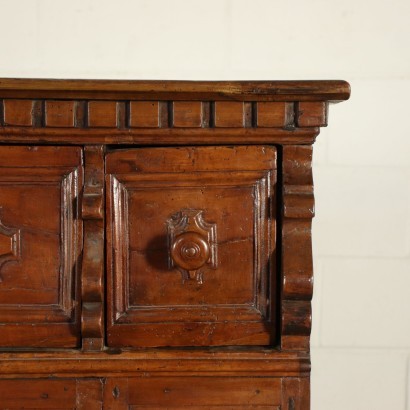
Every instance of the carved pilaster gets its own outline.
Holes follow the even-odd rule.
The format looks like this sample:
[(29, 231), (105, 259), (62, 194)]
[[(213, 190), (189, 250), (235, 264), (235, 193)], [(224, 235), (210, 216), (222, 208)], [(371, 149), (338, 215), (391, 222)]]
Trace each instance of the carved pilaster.
[(287, 146), (283, 148), (283, 160), (282, 167), (283, 171), (282, 248), (282, 279), (281, 312), (281, 349), (309, 350), (309, 338), (311, 327), (311, 302), (313, 287), (313, 273), (311, 231), (311, 221), (314, 215), (313, 180), (311, 166), (312, 146)]
[(104, 256), (104, 202), (103, 198), (104, 192), (104, 151), (102, 146), (90, 146), (85, 148), (85, 176), (82, 209), (82, 217), (84, 221), (84, 247), (82, 277), (82, 335), (83, 341), (82, 345), (84, 350), (99, 350), (103, 348), (104, 342), (104, 311), (103, 307), (104, 291), (103, 278)]

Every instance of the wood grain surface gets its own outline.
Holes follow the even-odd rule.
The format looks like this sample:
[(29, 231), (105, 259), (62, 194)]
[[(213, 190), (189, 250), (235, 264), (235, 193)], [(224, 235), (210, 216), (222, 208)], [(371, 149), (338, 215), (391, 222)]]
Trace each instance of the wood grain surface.
[[(271, 147), (244, 147), (152, 148), (111, 152), (107, 156), (106, 164), (107, 178), (107, 251), (108, 281), (108, 342), (110, 346), (210, 345), (233, 344), (271, 344), (275, 337), (274, 326), (276, 299), (276, 281), (274, 253), (276, 232), (275, 215), (276, 150)], [(206, 222), (214, 224), (217, 238), (215, 245), (218, 260), (213, 268), (205, 268), (200, 280), (185, 280), (177, 268), (169, 266), (170, 241), (166, 229), (167, 221), (177, 213), (186, 210), (201, 211)]]
[(310, 340), (313, 281), (311, 222), (314, 215), (312, 168), (312, 146), (322, 126), (327, 126), (329, 105), (350, 98), (350, 85), (344, 81), (151, 81), (0, 79), (0, 409), (235, 410), (310, 410)]
[(350, 86), (347, 82), (340, 80), (304, 81), (162, 81), (93, 80), (24, 79), (1, 78), (0, 83), (0, 98), (23, 98), (35, 96), (39, 98), (72, 98), (91, 99), (97, 95), (99, 99), (111, 99), (119, 95), (126, 99), (147, 99), (168, 100), (177, 98), (184, 100), (225, 100), (234, 99), (249, 101), (257, 100), (278, 101), (340, 101), (348, 99), (350, 95)]
[(79, 300), (79, 267), (78, 260), (82, 247), (82, 224), (78, 214), (79, 194), (82, 184), (82, 152), (80, 148), (70, 147), (14, 147), (0, 146), (0, 219), (3, 232), (0, 227), (0, 236), (4, 238), (14, 232), (18, 245), (13, 260), (5, 261), (0, 265), (0, 316), (1, 328), (0, 347), (75, 347), (80, 343)]

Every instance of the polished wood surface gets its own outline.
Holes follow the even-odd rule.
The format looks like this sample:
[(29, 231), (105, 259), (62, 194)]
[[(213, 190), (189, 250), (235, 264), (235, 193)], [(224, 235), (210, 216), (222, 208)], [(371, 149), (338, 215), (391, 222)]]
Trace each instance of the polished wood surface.
[(340, 80), (302, 81), (169, 81), (97, 80), (70, 80), (48, 79), (22, 79), (2, 78), (0, 82), (0, 98), (24, 98), (32, 96), (36, 98), (54, 98), (111, 99), (116, 95), (120, 95), (125, 99), (143, 100), (147, 98), (168, 100), (172, 99), (185, 100), (226, 100), (253, 101), (342, 101), (348, 99), (350, 95), (350, 87), (347, 82)]
[(312, 145), (322, 126), (327, 126), (329, 104), (347, 99), (351, 90), (345, 81), (302, 81), (222, 82), (0, 79), (0, 409), (211, 409), (308, 410), (310, 406), (310, 360), (309, 349), (313, 279), (311, 239), (311, 220), (314, 215), (312, 168)]
[(172, 409), (247, 409), (251, 408), (271, 410), (278, 410), (281, 402), (281, 379), (267, 378), (261, 379), (249, 377), (240, 378), (206, 377), (196, 377), (194, 384), (190, 378), (160, 377), (138, 379), (112, 379), (108, 387), (106, 396), (109, 400), (107, 404), (115, 403), (117, 409), (159, 409), (163, 408)]
[[(276, 274), (275, 255), (276, 221), (275, 216), (276, 190), (276, 149), (268, 146), (247, 146), (243, 147), (143, 148), (109, 152), (106, 157), (107, 198), (108, 312), (108, 346), (262, 345), (272, 344), (275, 339)], [(208, 257), (195, 273), (180, 267), (182, 257), (176, 262), (172, 248), (176, 238), (167, 234), (167, 226), (190, 224), (185, 230), (176, 230), (175, 237), (187, 232), (200, 234), (205, 238), (206, 246), (194, 241), (191, 234), (192, 249), (209, 246)], [(186, 219), (187, 212), (197, 214), (190, 220)]]
[(82, 198), (81, 216), (84, 222), (84, 248), (82, 260), (82, 287), (82, 312), (81, 320), (82, 348), (88, 350), (101, 350), (104, 345), (104, 257), (105, 236), (104, 215), (105, 200), (104, 195), (104, 146), (86, 146), (84, 150), (84, 161), (85, 165), (84, 186)]
[(82, 184), (82, 149), (73, 147), (43, 147), (39, 146), (25, 147), (1, 146), (0, 151), (0, 236), (2, 245), (0, 249), (0, 316), (1, 328), (0, 347), (74, 347), (80, 345), (79, 302), (79, 267), (78, 260), (82, 247), (82, 223), (78, 214), (79, 196)]
[(58, 409), (95, 410), (101, 410), (103, 403), (103, 385), (102, 380), (96, 379), (90, 380), (77, 378), (53, 380), (39, 378), (35, 380), (0, 380), (0, 405), (2, 409), (16, 410), (19, 409), (47, 409), (54, 410)]
[(309, 350), (311, 324), (311, 301), (313, 290), (313, 269), (311, 235), (311, 221), (314, 215), (313, 181), (311, 164), (312, 158), (312, 147), (304, 145), (285, 146), (282, 151), (282, 217), (281, 224), (282, 253), (281, 257), (282, 267), (281, 316), (281, 345), (283, 349), (294, 349)]

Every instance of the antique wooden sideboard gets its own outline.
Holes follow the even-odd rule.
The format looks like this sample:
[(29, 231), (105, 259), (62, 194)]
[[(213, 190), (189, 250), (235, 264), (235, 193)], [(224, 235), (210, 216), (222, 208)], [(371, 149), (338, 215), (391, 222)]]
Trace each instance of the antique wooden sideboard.
[(310, 367), (309, 342), (311, 325), (312, 269), (311, 231), (314, 203), (311, 165), (312, 145), (321, 127), (327, 125), (328, 104), (348, 99), (351, 90), (345, 81), (229, 82), (40, 80), (0, 78), (0, 409), (100, 409), (305, 410), (310, 408)]

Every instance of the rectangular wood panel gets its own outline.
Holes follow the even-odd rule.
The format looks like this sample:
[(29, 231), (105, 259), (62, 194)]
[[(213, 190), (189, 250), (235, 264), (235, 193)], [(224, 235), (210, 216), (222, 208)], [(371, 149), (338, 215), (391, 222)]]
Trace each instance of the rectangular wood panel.
[(117, 127), (117, 102), (113, 101), (90, 101), (88, 104), (88, 123), (89, 127), (110, 127), (114, 128)]
[(0, 408), (13, 410), (22, 409), (45, 409), (60, 410), (65, 409), (88, 410), (101, 410), (102, 406), (103, 384), (101, 379), (40, 379), (36, 380), (30, 379), (23, 379), (9, 380), (5, 380), (0, 380)]
[(245, 110), (244, 112), (245, 104), (242, 102), (224, 102), (216, 101), (214, 107), (214, 123), (215, 127), (243, 127), (245, 124)]
[(202, 103), (190, 101), (186, 102), (183, 101), (173, 102), (173, 127), (202, 127)]
[[(108, 235), (108, 254), (109, 278), (108, 283), (110, 298), (108, 305), (109, 318), (108, 339), (110, 345), (129, 346), (259, 344), (269, 344), (273, 341), (274, 269), (272, 259), (275, 237), (275, 185), (276, 149), (269, 147), (201, 148), (127, 150), (109, 153), (106, 161), (108, 206), (107, 211)], [(184, 224), (189, 224), (188, 234), (200, 240), (198, 246), (194, 239), (193, 251), (205, 240), (207, 250), (198, 250), (209, 253), (201, 265), (191, 271), (176, 261), (175, 251), (170, 252), (175, 239), (183, 233), (180, 227)], [(186, 244), (181, 241), (181, 253)]]
[(59, 409), (72, 409), (76, 408), (76, 379), (60, 380), (55, 380), (41, 379), (39, 380), (0, 380), (0, 405), (2, 409), (48, 409), (52, 410)]
[(304, 127), (327, 126), (327, 121), (328, 103), (324, 102), (299, 102), (297, 105), (297, 120), (298, 126)]
[(74, 101), (54, 101), (50, 100), (45, 102), (45, 125), (51, 127), (75, 127), (75, 105), (76, 105)]
[(259, 127), (283, 127), (292, 125), (294, 117), (293, 110), (294, 104), (290, 103), (280, 102), (257, 102), (257, 118), (256, 125)]
[(247, 377), (235, 378), (207, 377), (198, 377), (194, 380), (182, 377), (154, 377), (152, 378), (128, 379), (128, 389), (129, 405), (168, 407), (209, 406), (208, 408), (215, 406), (255, 406), (277, 406), (281, 404), (281, 380), (270, 378), (251, 378)]
[(82, 226), (78, 214), (79, 195), (82, 182), (82, 152), (80, 148), (72, 147), (0, 147), (0, 205), (2, 212), (0, 216), (0, 315), (1, 331), (0, 346), (27, 347), (73, 347), (79, 344), (78, 273), (78, 258), (81, 251)]
[(33, 126), (33, 100), (15, 100), (11, 99), (4, 101), (4, 121), (5, 125), (18, 126)]
[(280, 410), (282, 395), (281, 378), (239, 377), (154, 377), (126, 378), (107, 378), (104, 389), (104, 403), (108, 408), (120, 410), (137, 409), (196, 409), (204, 410), (219, 409), (248, 410), (252, 409), (261, 410)]
[(140, 127), (157, 128), (160, 126), (160, 122), (159, 109), (160, 105), (158, 101), (131, 101), (130, 104), (130, 117), (129, 121), (130, 127)]

